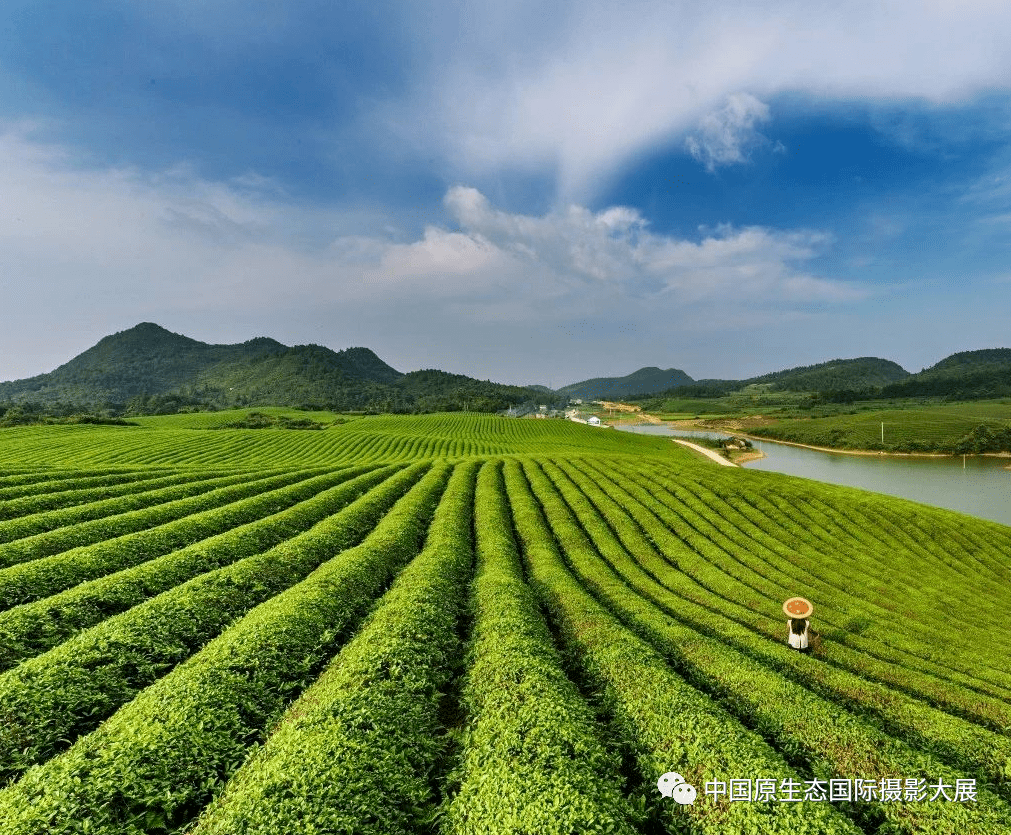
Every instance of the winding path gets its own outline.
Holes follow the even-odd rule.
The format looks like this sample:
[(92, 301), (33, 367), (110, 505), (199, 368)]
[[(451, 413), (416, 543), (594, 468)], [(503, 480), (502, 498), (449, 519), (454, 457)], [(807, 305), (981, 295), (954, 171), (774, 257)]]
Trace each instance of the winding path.
[(680, 439), (672, 438), (674, 442), (698, 451), (720, 464), (726, 466), (737, 467), (738, 465), (724, 458), (713, 450), (701, 446), (692, 442)]

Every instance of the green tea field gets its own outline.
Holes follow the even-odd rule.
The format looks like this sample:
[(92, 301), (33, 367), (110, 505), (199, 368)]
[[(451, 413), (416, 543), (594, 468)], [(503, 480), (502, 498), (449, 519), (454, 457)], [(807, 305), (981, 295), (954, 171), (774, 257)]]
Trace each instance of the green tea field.
[[(359, 417), (322, 430), (212, 428), (220, 419), (156, 417), (135, 426), (31, 426), (0, 430), (0, 835), (327, 835), (339, 833), (465, 835), (621, 833), (715, 835), (1001, 835), (1011, 828), (1011, 528), (903, 500), (768, 472), (716, 466), (668, 440), (557, 421), (457, 414)], [(788, 648), (782, 602), (794, 595), (814, 602), (815, 652), (805, 655)], [(656, 783), (671, 771), (696, 790), (694, 804), (663, 795)]]

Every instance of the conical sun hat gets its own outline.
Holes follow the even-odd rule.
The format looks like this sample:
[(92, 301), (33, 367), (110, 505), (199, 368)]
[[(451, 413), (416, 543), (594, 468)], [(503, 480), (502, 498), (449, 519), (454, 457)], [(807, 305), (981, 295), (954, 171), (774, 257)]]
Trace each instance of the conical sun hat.
[(786, 615), (792, 618), (807, 618), (813, 613), (813, 603), (802, 597), (791, 597), (783, 603), (783, 610)]

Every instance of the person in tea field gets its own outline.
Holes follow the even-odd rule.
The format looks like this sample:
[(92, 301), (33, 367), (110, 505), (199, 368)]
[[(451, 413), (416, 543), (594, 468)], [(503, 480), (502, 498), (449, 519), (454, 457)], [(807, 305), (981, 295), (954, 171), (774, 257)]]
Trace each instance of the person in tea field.
[(807, 618), (791, 618), (787, 620), (788, 630), (788, 643), (790, 647), (806, 654), (811, 653), (809, 622)]
[(813, 612), (814, 606), (810, 601), (802, 597), (792, 597), (783, 603), (783, 612), (788, 616), (787, 625), (788, 629), (787, 642), (790, 647), (806, 654), (812, 651), (812, 640), (817, 637), (817, 633), (810, 629), (809, 619)]

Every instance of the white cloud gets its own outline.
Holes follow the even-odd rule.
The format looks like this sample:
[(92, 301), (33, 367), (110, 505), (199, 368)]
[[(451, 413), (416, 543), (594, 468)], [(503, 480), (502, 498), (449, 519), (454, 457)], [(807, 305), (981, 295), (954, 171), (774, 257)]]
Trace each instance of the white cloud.
[[(328, 340), (306, 332), (310, 322), (318, 329), (365, 333), (357, 342), (373, 345), (400, 332), (435, 340), (439, 350), (461, 358), (471, 356), (474, 338), (488, 340), (495, 329), (503, 346), (516, 334), (579, 318), (602, 323), (620, 318), (645, 331), (691, 319), (694, 330), (718, 329), (727, 299), (766, 310), (795, 311), (857, 301), (868, 295), (865, 287), (817, 276), (805, 266), (832, 241), (822, 232), (726, 226), (701, 231), (696, 241), (655, 234), (636, 210), (615, 205), (597, 213), (573, 203), (538, 216), (497, 209), (479, 190), (461, 185), (447, 191), (444, 202), (458, 229), (429, 225), (418, 239), (407, 241), (364, 231), (359, 219), (327, 210), (294, 207), (250, 177), (239, 184), (207, 181), (183, 166), (156, 176), (125, 168), (97, 170), (76, 167), (68, 150), (37, 143), (23, 130), (0, 134), (0, 245), (5, 253), (2, 285), (5, 319), (0, 377), (26, 376), (54, 367), (101, 336), (147, 319), (215, 342), (266, 334), (293, 342)], [(417, 368), (425, 362), (415, 358), (402, 364)], [(304, 228), (315, 229), (307, 244)]]
[[(924, 124), (933, 123), (940, 107), (962, 105), (978, 94), (1008, 89), (1011, 65), (1005, 34), (1011, 30), (1011, 3), (985, 0), (844, 0), (828, 2), (718, 0), (702, 4), (667, 0), (504, 0), (494, 3), (449, 4), (438, 0), (386, 4), (379, 0), (364, 14), (366, 4), (352, 3), (344, 13), (353, 25), (334, 34), (337, 38), (375, 43), (389, 53), (389, 66), (404, 68), (393, 84), (363, 89), (351, 109), (356, 115), (330, 124), (335, 157), (351, 148), (381, 153), (387, 159), (422, 161), (458, 182), (479, 183), (518, 172), (555, 177), (559, 202), (589, 203), (636, 157), (662, 147), (682, 148), (688, 138), (706, 166), (739, 161), (748, 149), (724, 110), (730, 97), (770, 103), (779, 93), (843, 103), (870, 102), (869, 118), (898, 142), (938, 142)], [(233, 56), (254, 58), (257, 49), (296, 44), (310, 26), (337, 25), (310, 4), (240, 4), (234, 0), (173, 0), (136, 11), (153, 29), (196, 36), (205, 52), (232, 63)], [(152, 38), (153, 67), (171, 58), (171, 51)], [(901, 110), (931, 110), (924, 121)]]
[[(504, 170), (536, 171), (557, 175), (560, 201), (586, 201), (636, 155), (662, 145), (678, 145), (731, 96), (742, 93), (764, 102), (781, 92), (842, 101), (865, 100), (893, 103), (906, 99), (937, 105), (960, 105), (976, 94), (1007, 88), (1011, 65), (1005, 34), (1011, 30), (1011, 4), (1000, 2), (924, 2), (920, 0), (801, 2), (794, 0), (692, 4), (662, 0), (630, 0), (619, 4), (593, 0), (569, 1), (538, 6), (536, 27), (530, 27), (530, 3), (498, 3), (470, 9), (463, 23), (432, 25), (433, 4), (416, 3), (412, 24), (420, 42), (411, 69), (417, 80), (412, 98), (397, 105), (384, 104), (389, 125), (404, 142), (435, 149), (452, 167), (457, 180), (470, 181)], [(710, 141), (713, 165), (737, 146)], [(696, 140), (701, 150), (707, 147), (705, 130)]]
[(711, 173), (719, 166), (747, 162), (745, 152), (748, 147), (766, 140), (755, 127), (756, 123), (770, 121), (769, 107), (748, 93), (735, 93), (729, 97), (723, 107), (706, 115), (700, 122), (698, 132), (687, 137), (686, 146), (692, 156), (704, 164), (705, 168)]
[[(814, 276), (798, 268), (832, 244), (826, 233), (811, 231), (782, 231), (756, 227), (737, 229), (727, 226), (702, 231), (698, 242), (651, 233), (645, 220), (633, 208), (613, 207), (596, 214), (575, 204), (539, 217), (502, 212), (494, 207), (474, 188), (456, 187), (448, 191), (445, 202), (461, 226), (461, 233), (497, 253), (497, 258), (487, 260), (498, 269), (510, 263), (509, 271), (533, 270), (541, 276), (541, 282), (554, 285), (559, 295), (578, 307), (589, 297), (599, 304), (605, 296), (617, 290), (625, 300), (642, 299), (672, 311), (694, 302), (732, 299), (783, 306), (857, 301), (869, 295), (866, 287)], [(526, 315), (544, 315), (533, 304)]]

